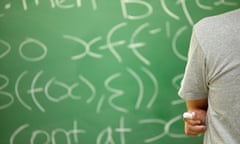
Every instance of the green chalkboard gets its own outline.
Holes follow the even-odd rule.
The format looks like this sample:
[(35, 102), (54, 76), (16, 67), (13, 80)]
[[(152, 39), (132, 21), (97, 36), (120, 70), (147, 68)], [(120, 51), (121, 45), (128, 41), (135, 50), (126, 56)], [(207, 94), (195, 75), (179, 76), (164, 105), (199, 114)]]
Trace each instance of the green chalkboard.
[(1, 0), (0, 5), (0, 144), (146, 144), (202, 144), (202, 137), (190, 138), (184, 135), (183, 128), (182, 113), (186, 110), (184, 101), (179, 98), (177, 93), (184, 70), (192, 26), (199, 20), (204, 17), (235, 9), (240, 7), (239, 0), (148, 0)]

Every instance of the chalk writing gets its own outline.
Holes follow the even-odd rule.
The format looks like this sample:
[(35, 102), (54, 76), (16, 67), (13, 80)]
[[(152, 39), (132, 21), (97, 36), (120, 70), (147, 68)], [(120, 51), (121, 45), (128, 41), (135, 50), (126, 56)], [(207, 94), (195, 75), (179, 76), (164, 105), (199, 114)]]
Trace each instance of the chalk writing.
[[(38, 129), (32, 130), (29, 136), (29, 138), (30, 144), (39, 143), (39, 142), (49, 144), (58, 144), (58, 135), (60, 135), (65, 138), (64, 139), (66, 144), (80, 143), (78, 144), (84, 143), (83, 141), (82, 143), (80, 138), (92, 133), (88, 129), (84, 129), (79, 127), (79, 123), (77, 120), (73, 120), (73, 124), (71, 129), (67, 130), (63, 128), (56, 128), (52, 130), (49, 132), (46, 130), (42, 129)], [(115, 128), (110, 125), (108, 125), (99, 130), (99, 133), (95, 136), (96, 144), (108, 143), (113, 144), (117, 143), (121, 144), (125, 144), (128, 143), (129, 134), (135, 132), (134, 128), (127, 127), (125, 123), (126, 123), (125, 117), (120, 117), (119, 122), (119, 126)], [(148, 128), (148, 125), (161, 125), (164, 127), (163, 131), (158, 134), (159, 135), (148, 137), (144, 137), (140, 138), (142, 141), (142, 143), (152, 143), (164, 137), (169, 136), (173, 138), (185, 138), (186, 136), (182, 133), (177, 133), (172, 131), (171, 128), (176, 122), (181, 121), (181, 116), (176, 116), (168, 121), (161, 119), (142, 119), (135, 123), (139, 124), (137, 125), (142, 125), (143, 127)], [(10, 139), (10, 144), (14, 144), (18, 142), (21, 138), (21, 134), (25, 133), (25, 131), (30, 131), (27, 129), (31, 129), (31, 125), (27, 123), (20, 125), (16, 130), (12, 132)], [(119, 142), (115, 139), (113, 135), (114, 133), (118, 134), (119, 138)], [(39, 139), (39, 137), (44, 137), (44, 141), (43, 138)]]
[[(81, 81), (88, 87), (92, 94), (87, 98), (86, 103), (89, 104), (95, 100), (97, 92), (97, 88), (88, 78), (84, 77), (79, 73), (79, 78), (80, 82), (77, 81), (72, 84), (68, 84), (53, 77), (46, 81), (46, 83), (42, 86), (37, 86), (41, 78), (45, 71), (40, 71), (36, 73), (31, 82), (29, 88), (26, 93), (30, 95), (33, 102), (41, 112), (46, 112), (46, 109), (37, 98), (37, 94), (44, 94), (46, 98), (50, 101), (54, 103), (59, 103), (65, 100), (70, 99), (76, 101), (81, 100), (82, 97), (78, 93), (77, 95), (72, 92), (76, 89), (79, 89), (79, 85)], [(108, 102), (111, 107), (117, 111), (126, 113), (128, 110), (122, 107), (117, 105), (114, 101), (119, 98), (121, 98), (124, 94), (124, 90), (118, 89), (111, 86), (110, 83), (116, 79), (120, 79), (122, 73), (115, 73), (106, 78), (103, 84), (107, 91), (111, 93), (109, 97)], [(24, 101), (26, 95), (22, 96), (19, 91), (19, 87), (21, 87), (21, 83), (25, 78), (29, 72), (25, 71), (18, 75), (15, 85), (15, 94), (18, 101), (25, 108), (32, 111), (32, 107)], [(136, 101), (135, 109), (139, 109), (142, 103), (142, 99), (144, 98), (144, 87), (143, 83), (141, 79), (135, 71), (129, 68), (127, 70), (129, 74), (133, 76), (137, 83), (139, 87), (139, 94)], [(151, 96), (147, 105), (150, 109), (156, 100), (158, 93), (158, 83), (155, 77), (148, 69), (143, 67), (141, 70), (149, 77), (153, 84), (153, 95)], [(2, 79), (6, 82), (0, 87), (1, 94), (8, 98), (9, 100), (2, 104), (0, 106), (1, 109), (5, 109), (9, 107), (13, 104), (14, 100), (13, 94), (3, 91), (8, 85), (9, 78), (5, 75), (1, 75), (0, 79)], [(60, 89), (66, 93), (60, 94), (56, 94), (54, 89)], [(103, 101), (102, 97), (99, 102), (99, 105), (96, 112), (101, 112), (101, 107), (100, 105)]]

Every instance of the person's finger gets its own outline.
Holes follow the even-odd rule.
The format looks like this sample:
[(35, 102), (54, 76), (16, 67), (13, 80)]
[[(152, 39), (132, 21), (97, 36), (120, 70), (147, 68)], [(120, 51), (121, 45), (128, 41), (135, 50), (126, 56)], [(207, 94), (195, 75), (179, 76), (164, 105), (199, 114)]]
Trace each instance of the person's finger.
[(185, 131), (186, 135), (190, 136), (194, 136), (204, 133), (206, 130), (206, 126), (204, 125), (193, 125), (187, 124), (185, 127)]
[(200, 125), (201, 123), (201, 121), (199, 120), (194, 120), (188, 119), (184, 119), (185, 122), (191, 125)]

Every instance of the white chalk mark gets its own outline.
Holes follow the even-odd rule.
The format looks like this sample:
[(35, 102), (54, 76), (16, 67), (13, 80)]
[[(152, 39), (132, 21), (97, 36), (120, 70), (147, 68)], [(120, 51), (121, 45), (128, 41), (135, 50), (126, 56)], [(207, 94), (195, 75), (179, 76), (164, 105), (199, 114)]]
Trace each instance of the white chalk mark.
[(92, 93), (90, 97), (88, 98), (86, 102), (89, 103), (91, 103), (94, 99), (96, 95), (96, 90), (92, 83), (90, 82), (84, 77), (80, 75), (79, 77), (90, 89)]
[(49, 139), (51, 139), (49, 135), (46, 131), (41, 130), (37, 130), (33, 132), (30, 140), (30, 144), (34, 144), (35, 143), (35, 139), (36, 139), (38, 135), (42, 135), (43, 136), (44, 134), (45, 138), (45, 143), (44, 141), (45, 144), (50, 143), (51, 143), (51, 140)]
[(66, 143), (64, 144), (71, 144), (71, 140), (67, 131), (63, 129), (59, 128), (55, 129), (53, 132), (52, 130), (51, 136), (51, 140), (52, 144), (57, 144), (56, 140), (56, 136), (59, 132), (59, 134), (62, 133), (64, 135), (66, 135), (65, 140), (66, 138)]
[(105, 99), (105, 96), (103, 94), (100, 98), (100, 99), (97, 105), (96, 112), (96, 113), (100, 113), (102, 105)]
[[(59, 102), (63, 100), (68, 98), (69, 97), (73, 99), (78, 100), (82, 98), (79, 96), (74, 96), (72, 92), (73, 92), (73, 90), (80, 84), (76, 83), (75, 83), (70, 86), (69, 86), (66, 84), (62, 82), (55, 80), (55, 78), (52, 78), (52, 79), (48, 81), (45, 87), (45, 94), (48, 99), (55, 102)], [(51, 96), (50, 95), (48, 91), (49, 91), (49, 87), (53, 84), (55, 84), (55, 85), (65, 89), (66, 91), (66, 93), (61, 96), (60, 96), (57, 98), (55, 98)]]
[[(78, 143), (79, 142), (78, 135), (76, 134), (81, 133), (86, 133), (86, 131), (81, 129), (78, 129), (78, 122), (75, 120), (74, 119), (73, 125), (73, 129), (74, 130), (70, 131), (73, 135), (73, 136), (75, 143)], [(70, 134), (70, 133), (69, 132), (69, 134)]]
[[(23, 9), (26, 11), (28, 10), (28, 7), (27, 0), (22, 0)], [(39, 0), (33, 0), (35, 5), (38, 6), (39, 4)]]
[(149, 60), (148, 60), (140, 54), (137, 50), (137, 47), (138, 49), (140, 45), (141, 47), (145, 45), (145, 43), (137, 43), (136, 44), (135, 39), (140, 32), (144, 29), (149, 26), (149, 23), (144, 23), (146, 24), (143, 24), (136, 29), (132, 35), (130, 41), (130, 45), (127, 47), (131, 48), (136, 57), (141, 60), (144, 64), (149, 65), (151, 64)]
[(166, 5), (165, 0), (160, 0), (162, 6), (164, 11), (171, 17), (177, 20), (180, 20), (180, 17), (175, 14), (168, 9)]
[(159, 119), (145, 119), (143, 120), (139, 120), (140, 125), (141, 124), (150, 123), (157, 123), (165, 125), (166, 123), (166, 121)]
[(7, 96), (10, 100), (11, 101), (6, 104), (0, 106), (0, 110), (5, 109), (9, 107), (13, 104), (14, 100), (14, 99), (11, 93), (5, 92), (0, 90), (0, 96)]
[(81, 7), (82, 5), (82, 0), (78, 0), (76, 1), (77, 7)]
[(121, 117), (120, 120), (120, 127), (115, 129), (115, 131), (120, 133), (120, 138), (121, 144), (125, 144), (125, 140), (126, 142), (125, 137), (124, 133), (126, 132), (130, 132), (133, 130), (130, 128), (125, 128), (124, 123), (124, 117)]
[(220, 0), (216, 2), (214, 2), (215, 7), (216, 6), (223, 5), (232, 6), (236, 6), (238, 4), (233, 2), (228, 2), (224, 0)]
[(61, 87), (66, 89), (67, 91), (66, 95), (67, 97), (71, 97), (73, 99), (77, 99), (77, 100), (82, 98), (79, 96), (74, 96), (72, 92), (73, 92), (73, 90), (80, 84), (76, 83), (75, 83), (70, 86), (68, 86), (68, 85), (64, 83), (59, 81), (55, 81), (55, 84)]
[[(99, 133), (99, 134), (97, 138), (96, 144), (103, 144), (103, 143), (106, 144), (115, 144), (114, 140), (113, 139), (112, 133), (112, 129), (113, 128), (109, 127)], [(102, 143), (102, 140), (103, 139), (105, 134), (108, 136), (105, 136), (106, 138), (105, 142)]]
[(186, 102), (182, 99), (178, 100), (175, 100), (171, 102), (171, 105), (177, 105), (185, 103)]
[[(167, 122), (163, 120), (159, 119), (143, 119), (145, 120), (140, 120), (139, 123), (142, 124), (156, 124), (165, 125)], [(166, 133), (168, 132), (164, 131), (162, 133), (156, 136), (149, 138), (144, 141), (146, 143), (150, 143), (158, 140), (162, 138), (168, 134)]]
[(0, 79), (4, 80), (5, 81), (0, 87), (0, 96), (3, 96), (1, 97), (5, 96), (9, 98), (10, 99), (10, 103), (9, 101), (8, 103), (1, 106), (0, 105), (0, 110), (3, 109), (7, 108), (13, 104), (14, 100), (14, 99), (11, 93), (3, 91), (3, 90), (7, 85), (8, 87), (9, 81), (9, 80), (7, 76), (3, 75), (0, 74)]
[(49, 80), (46, 84), (44, 91), (46, 96), (50, 101), (57, 102), (61, 101), (67, 98), (69, 96), (67, 94), (60, 96), (57, 98), (55, 98), (51, 96), (50, 97), (49, 88), (52, 84), (52, 83), (56, 84), (55, 79), (56, 78), (53, 78)]
[(6, 10), (11, 8), (11, 4), (9, 3), (7, 3), (4, 7)]
[(157, 28), (157, 29), (150, 30), (149, 33), (152, 34), (156, 34), (161, 32), (161, 28)]
[(11, 136), (10, 139), (10, 144), (15, 144), (15, 140), (18, 134), (22, 131), (28, 127), (29, 127), (29, 124), (25, 124), (21, 126), (16, 130), (14, 132)]
[(0, 86), (0, 90), (4, 89), (9, 83), (9, 80), (7, 76), (0, 74), (0, 79), (3, 79), (5, 82), (5, 84), (3, 84)]
[(102, 37), (97, 37), (92, 40), (88, 43), (81, 39), (80, 38), (69, 35), (64, 35), (63, 37), (70, 40), (74, 41), (84, 46), (85, 50), (85, 52), (81, 54), (74, 56), (73, 55), (71, 59), (73, 60), (77, 60), (82, 58), (86, 56), (87, 55), (89, 55), (95, 58), (101, 58), (102, 56), (102, 55), (92, 52), (91, 51), (91, 46), (102, 39)]
[(38, 101), (38, 100), (35, 95), (35, 92), (40, 92), (44, 90), (41, 88), (37, 88), (36, 90), (35, 86), (37, 81), (41, 75), (42, 75), (43, 71), (41, 71), (36, 74), (36, 75), (33, 79), (31, 86), (31, 88), (28, 92), (31, 94), (33, 101), (39, 109), (43, 112), (45, 112), (45, 110), (42, 106)]
[(139, 87), (139, 93), (135, 107), (135, 109), (139, 109), (141, 105), (143, 99), (144, 89), (143, 83), (141, 79), (137, 74), (137, 73), (132, 70), (133, 69), (128, 68), (127, 70), (136, 80)]
[(187, 57), (181, 54), (177, 49), (177, 41), (178, 39), (181, 35), (187, 28), (185, 25), (184, 27), (180, 28), (176, 33), (173, 39), (172, 46), (174, 54), (179, 58), (184, 61), (188, 60), (187, 59)]
[(178, 84), (177, 82), (181, 80), (183, 78), (183, 74), (180, 74), (176, 76), (172, 79), (172, 85), (177, 89), (181, 88), (180, 87), (180, 83)]
[(145, 46), (145, 44), (143, 43), (131, 43), (133, 44), (129, 44), (128, 47), (131, 49), (135, 49)]
[[(151, 15), (153, 11), (153, 9), (151, 5), (149, 3), (142, 0), (121, 0), (120, 3), (121, 1), (121, 5), (123, 17), (129, 19), (134, 20), (139, 19), (143, 19)], [(146, 7), (146, 9), (147, 9), (145, 14), (140, 15), (136, 16), (138, 15), (132, 15), (128, 14), (127, 7), (128, 2), (130, 4), (136, 4), (141, 5)]]
[[(28, 61), (32, 61), (33, 62), (39, 61), (45, 58), (47, 54), (47, 51), (48, 49), (46, 45), (38, 40), (31, 38), (26, 38), (26, 40), (25, 40), (20, 44), (19, 49), (19, 53), (22, 58)], [(43, 51), (43, 52), (40, 56), (36, 57), (31, 57), (33, 58), (24, 55), (23, 50), (23, 48), (28, 44), (36, 44), (36, 46), (39, 46)], [(34, 51), (33, 49), (32, 51)]]
[(181, 4), (182, 8), (187, 19), (190, 25), (193, 26), (194, 24), (194, 23), (190, 15), (186, 5), (186, 0), (178, 0), (177, 3), (180, 4)]
[[(11, 4), (10, 3), (6, 3), (8, 4), (5, 4), (4, 9), (7, 10), (11, 8)], [(0, 18), (6, 15), (3, 13), (1, 13), (0, 16)]]
[(214, 9), (210, 6), (207, 6), (200, 3), (200, 0), (196, 0), (196, 3), (199, 8), (206, 10), (212, 10)]
[(16, 97), (22, 106), (29, 110), (32, 110), (32, 107), (31, 107), (25, 103), (21, 97), (19, 92), (19, 88), (20, 82), (24, 76), (29, 72), (25, 71), (23, 73), (19, 75), (16, 81), (14, 90), (15, 90)]
[[(122, 62), (122, 58), (121, 57), (114, 48), (113, 44), (111, 39), (114, 33), (119, 29), (127, 25), (127, 23), (121, 23), (117, 25), (111, 29), (107, 36), (107, 44), (108, 48), (113, 55), (117, 60), (117, 61), (121, 63)], [(118, 44), (120, 44), (123, 42), (121, 41), (122, 42)]]
[(65, 9), (74, 8), (74, 4), (65, 4), (61, 1), (57, 1), (59, 0), (55, 1), (55, 5), (54, 3), (53, 5), (54, 2), (52, 2), (52, 5), (53, 7), (57, 6), (59, 8)]
[(180, 116), (182, 115), (178, 116), (174, 118), (167, 122), (167, 123), (164, 128), (164, 130), (170, 137), (175, 138), (182, 138), (187, 136), (184, 134), (175, 134), (170, 132), (170, 129), (172, 125), (176, 122), (180, 120), (182, 120), (182, 116)]
[(92, 0), (92, 2), (93, 10), (97, 10), (97, 5), (96, 0)]
[(127, 113), (128, 111), (128, 110), (118, 106), (117, 105), (113, 103), (113, 100), (117, 98), (122, 96), (124, 93), (122, 90), (116, 89), (111, 87), (110, 84), (111, 81), (117, 78), (122, 74), (119, 73), (117, 73), (113, 75), (107, 78), (107, 79), (104, 83), (104, 84), (106, 88), (109, 92), (112, 92), (112, 94), (108, 100), (109, 103), (115, 110)]
[(146, 73), (150, 78), (152, 80), (154, 87), (154, 91), (153, 95), (152, 95), (150, 100), (149, 101), (147, 105), (147, 108), (150, 109), (155, 101), (158, 95), (158, 90), (159, 92), (158, 86), (159, 88), (158, 83), (154, 75), (146, 68), (142, 67), (142, 71)]
[[(113, 47), (125, 44), (127, 42), (124, 40), (120, 40), (122, 41), (116, 41), (118, 42), (111, 43), (112, 47)], [(110, 46), (106, 45), (101, 46), (99, 48), (100, 50), (104, 50), (108, 48)]]

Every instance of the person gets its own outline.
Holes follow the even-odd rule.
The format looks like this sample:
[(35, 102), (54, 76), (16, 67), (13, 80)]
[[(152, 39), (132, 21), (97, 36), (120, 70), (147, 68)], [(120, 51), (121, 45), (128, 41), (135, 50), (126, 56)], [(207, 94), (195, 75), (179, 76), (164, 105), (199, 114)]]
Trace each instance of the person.
[(187, 111), (194, 114), (192, 119), (184, 119), (184, 127), (186, 135), (193, 136), (204, 134), (204, 139), (203, 137), (204, 144), (240, 144), (240, 64), (240, 9), (229, 11), (221, 14), (204, 18), (198, 22), (193, 27), (192, 34), (188, 54), (188, 58), (184, 74), (178, 94), (182, 98), (185, 100)]

